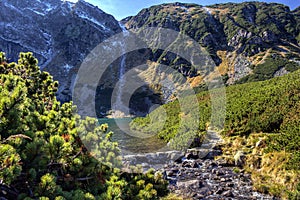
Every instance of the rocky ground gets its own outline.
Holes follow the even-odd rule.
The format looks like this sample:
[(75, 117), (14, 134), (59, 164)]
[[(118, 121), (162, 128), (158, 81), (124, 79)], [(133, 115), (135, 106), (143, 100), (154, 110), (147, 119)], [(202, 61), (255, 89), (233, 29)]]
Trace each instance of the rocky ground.
[[(281, 198), (274, 197), (254, 191), (250, 175), (246, 173), (240, 168), (221, 159), (215, 160), (215, 157), (221, 155), (222, 152), (217, 145), (222, 142), (222, 140), (218, 133), (209, 130), (204, 141), (200, 147), (187, 150), (185, 155), (178, 151), (172, 151), (152, 153), (133, 155), (128, 155), (124, 157), (124, 161), (129, 165), (141, 165), (145, 171), (150, 168), (153, 168), (163, 173), (165, 179), (169, 181), (169, 189), (171, 192), (188, 199), (219, 200), (270, 200), (276, 200)], [(236, 161), (235, 165), (241, 165), (242, 158), (240, 156)]]
[(218, 200), (222, 199), (226, 200), (233, 199), (243, 200), (248, 199), (274, 200), (279, 199), (265, 194), (262, 194), (253, 190), (251, 178), (249, 174), (243, 173), (243, 171), (233, 166), (229, 166), (224, 160), (218, 160), (216, 161), (210, 157), (200, 159), (189, 154), (188, 154), (180, 160), (178, 160), (172, 164), (166, 165), (163, 169), (163, 173), (165, 177), (169, 182), (169, 187), (170, 191), (184, 197), (194, 199), (201, 199)]

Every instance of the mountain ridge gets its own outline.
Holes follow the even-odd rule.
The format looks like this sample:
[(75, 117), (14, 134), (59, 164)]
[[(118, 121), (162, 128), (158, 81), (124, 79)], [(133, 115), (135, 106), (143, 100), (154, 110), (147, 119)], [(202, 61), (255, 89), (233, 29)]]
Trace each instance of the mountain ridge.
[[(124, 19), (123, 21), (128, 29), (142, 29), (146, 27), (161, 27), (179, 31), (191, 37), (207, 50), (216, 64), (219, 70), (229, 84), (237, 83), (241, 79), (265, 80), (265, 77), (253, 77), (259, 69), (259, 65), (272, 57), (264, 57), (264, 54), (270, 55), (270, 52), (274, 53), (280, 59), (284, 60), (297, 68), (298, 64), (295, 59), (299, 60), (300, 47), (299, 46), (300, 39), (299, 24), (300, 20), (297, 9), (292, 11), (286, 6), (282, 4), (258, 2), (245, 2), (243, 3), (234, 3), (218, 4), (207, 6), (203, 6), (195, 4), (173, 3), (158, 5), (143, 9), (135, 16)], [(167, 63), (178, 67), (176, 60), (166, 57)], [(160, 62), (164, 53), (160, 53), (154, 60)], [(285, 66), (277, 66), (277, 69), (271, 73), (275, 75), (277, 71), (281, 70)]]

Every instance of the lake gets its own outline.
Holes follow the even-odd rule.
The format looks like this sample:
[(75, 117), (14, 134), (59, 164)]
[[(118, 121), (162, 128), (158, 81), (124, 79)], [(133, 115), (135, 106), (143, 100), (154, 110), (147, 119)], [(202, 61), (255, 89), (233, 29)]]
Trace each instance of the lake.
[(130, 123), (132, 119), (130, 118), (119, 118), (115, 119), (111, 118), (102, 118), (98, 119), (100, 124), (107, 123), (109, 126), (108, 130), (114, 132), (112, 139), (114, 141), (118, 142), (121, 149), (123, 155), (135, 154), (140, 153), (152, 153), (160, 151), (164, 151), (171, 150), (167, 148), (166, 142), (162, 141), (163, 140), (158, 139), (157, 135), (142, 135), (138, 133), (131, 131), (129, 127), (129, 123)]

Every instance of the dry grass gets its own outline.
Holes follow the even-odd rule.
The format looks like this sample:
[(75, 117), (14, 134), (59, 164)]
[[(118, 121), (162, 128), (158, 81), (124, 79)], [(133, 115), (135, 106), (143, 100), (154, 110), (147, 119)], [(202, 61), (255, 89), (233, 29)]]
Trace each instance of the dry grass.
[(268, 50), (259, 54), (259, 55), (253, 58), (256, 58), (252, 60), (252, 64), (257, 65), (261, 64), (270, 56), (272, 49), (268, 49)]
[(222, 9), (218, 8), (209, 8), (211, 12), (212, 15), (220, 14), (218, 15), (221, 16), (225, 15), (229, 12), (229, 8)]
[[(287, 199), (287, 191), (293, 191), (296, 187), (296, 185), (300, 178), (299, 172), (294, 171), (285, 169), (285, 165), (287, 161), (291, 155), (283, 151), (279, 152), (265, 153), (267, 134), (260, 133), (256, 134), (251, 134), (248, 138), (237, 136), (224, 139), (224, 144), (222, 144), (223, 155), (221, 157), (233, 163), (233, 157), (237, 151), (243, 151), (246, 155), (246, 163), (244, 169), (252, 175), (251, 177), (254, 185), (254, 189), (255, 189), (261, 192), (267, 193), (267, 192), (277, 196), (281, 196), (283, 199)], [(257, 146), (258, 141), (262, 144)]]
[(193, 87), (193, 88), (198, 86), (203, 83), (203, 77), (201, 76), (195, 76), (197, 77), (189, 78), (188, 79), (189, 84), (190, 82), (191, 87)]
[(167, 196), (159, 199), (162, 200), (190, 200), (190, 198), (186, 198), (176, 195), (178, 194), (171, 193)]
[(218, 67), (218, 70), (221, 75), (224, 75), (229, 72), (234, 72), (234, 66), (237, 55), (236, 53), (232, 53), (228, 54), (228, 52), (224, 51), (217, 51), (217, 55), (221, 58), (222, 62)]

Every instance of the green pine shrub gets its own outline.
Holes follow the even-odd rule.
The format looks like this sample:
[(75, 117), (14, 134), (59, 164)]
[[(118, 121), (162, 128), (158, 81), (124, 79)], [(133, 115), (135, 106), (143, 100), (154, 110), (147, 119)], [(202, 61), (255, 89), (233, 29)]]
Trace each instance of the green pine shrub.
[[(116, 142), (111, 142), (112, 133), (107, 131), (107, 124), (98, 125), (98, 120), (88, 117), (83, 119), (75, 113), (76, 109), (72, 102), (61, 104), (57, 101), (55, 95), (58, 85), (49, 73), (40, 71), (37, 60), (29, 53), (21, 53), (17, 63), (7, 63), (4, 54), (0, 52), (0, 157), (0, 183), (9, 186), (18, 190), (19, 194), (15, 199), (67, 200), (76, 199), (80, 200), (105, 199), (155, 199), (168, 193), (166, 183), (160, 175), (150, 171), (146, 174), (140, 173), (133, 173), (126, 177), (121, 176), (123, 172), (116, 167), (121, 166), (120, 151)], [(145, 180), (145, 185), (138, 184), (141, 180)]]

